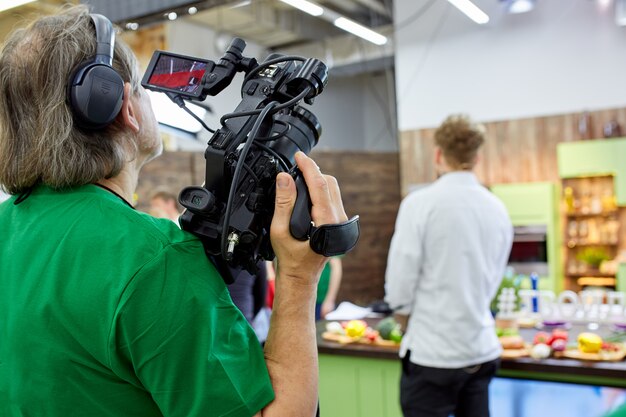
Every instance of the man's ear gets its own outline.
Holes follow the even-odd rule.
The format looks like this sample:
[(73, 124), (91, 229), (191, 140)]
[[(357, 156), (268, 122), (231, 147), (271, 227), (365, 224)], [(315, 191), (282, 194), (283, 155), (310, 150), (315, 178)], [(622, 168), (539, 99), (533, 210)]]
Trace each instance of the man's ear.
[(136, 133), (138, 133), (140, 129), (139, 120), (138, 122), (136, 110), (131, 99), (132, 94), (131, 87), (130, 83), (125, 82), (124, 87), (124, 94), (122, 106), (119, 116), (124, 126), (129, 129)]
[(441, 165), (443, 160), (443, 158), (442, 149), (438, 146), (436, 146), (435, 149), (435, 162), (437, 165)]

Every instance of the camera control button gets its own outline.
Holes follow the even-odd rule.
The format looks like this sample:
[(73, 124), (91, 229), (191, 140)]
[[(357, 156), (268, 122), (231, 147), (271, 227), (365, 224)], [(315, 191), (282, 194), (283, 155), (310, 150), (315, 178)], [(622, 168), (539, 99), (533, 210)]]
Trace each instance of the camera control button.
[(256, 82), (252, 82), (250, 86), (248, 87), (247, 92), (248, 95), (253, 95), (255, 92), (259, 84)]

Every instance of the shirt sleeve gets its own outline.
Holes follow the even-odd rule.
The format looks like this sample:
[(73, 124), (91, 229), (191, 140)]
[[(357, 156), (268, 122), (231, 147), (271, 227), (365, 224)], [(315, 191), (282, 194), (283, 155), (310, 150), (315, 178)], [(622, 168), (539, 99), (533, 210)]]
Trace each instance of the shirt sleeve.
[(110, 366), (118, 376), (148, 393), (157, 405), (164, 417), (201, 416), (250, 417), (273, 400), (274, 395), (260, 344), (253, 331), (241, 313), (233, 304), (223, 280), (206, 258), (199, 242), (192, 241), (168, 246), (154, 259), (141, 268), (126, 288), (120, 299), (110, 332)]
[(420, 215), (411, 204), (411, 200), (407, 198), (401, 203), (396, 222), (395, 230), (390, 247), (386, 271), (385, 300), (393, 310), (400, 314), (409, 314), (412, 307), (421, 270), (422, 254), (422, 229), (419, 222)]
[[(503, 240), (502, 251), (499, 257), (496, 262), (499, 268), (499, 272), (498, 277), (504, 277), (507, 266), (509, 262), (509, 259), (512, 247), (514, 232), (513, 226), (506, 210), (504, 208), (503, 237), (502, 242)], [(497, 287), (491, 295), (491, 299), (495, 297), (497, 292)]]

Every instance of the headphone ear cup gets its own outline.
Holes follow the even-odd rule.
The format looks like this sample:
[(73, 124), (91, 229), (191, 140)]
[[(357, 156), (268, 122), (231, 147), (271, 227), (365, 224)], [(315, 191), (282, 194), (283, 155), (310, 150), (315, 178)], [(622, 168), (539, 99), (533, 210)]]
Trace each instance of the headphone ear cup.
[(112, 123), (120, 112), (123, 100), (124, 82), (120, 76), (113, 68), (106, 65), (95, 63), (88, 63), (78, 68), (73, 75), (69, 94), (70, 102), (77, 124), (81, 127), (88, 129), (101, 129)]

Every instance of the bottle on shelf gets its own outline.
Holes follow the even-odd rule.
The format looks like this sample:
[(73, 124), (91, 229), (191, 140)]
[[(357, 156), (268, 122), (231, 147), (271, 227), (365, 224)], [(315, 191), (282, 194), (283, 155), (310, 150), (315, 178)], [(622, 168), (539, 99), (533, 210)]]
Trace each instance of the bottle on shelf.
[(565, 187), (564, 192), (564, 201), (567, 214), (571, 214), (575, 213), (575, 197), (574, 192), (572, 187)]

